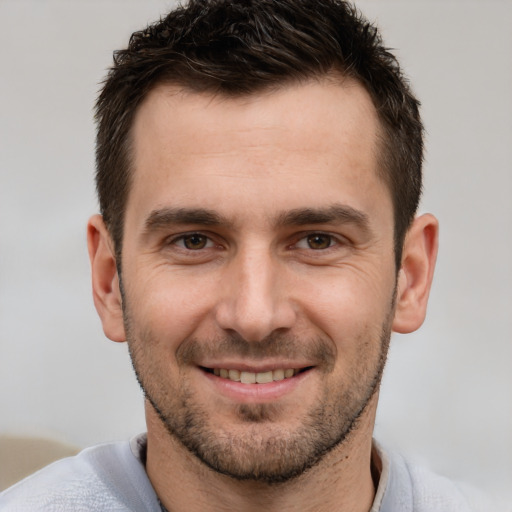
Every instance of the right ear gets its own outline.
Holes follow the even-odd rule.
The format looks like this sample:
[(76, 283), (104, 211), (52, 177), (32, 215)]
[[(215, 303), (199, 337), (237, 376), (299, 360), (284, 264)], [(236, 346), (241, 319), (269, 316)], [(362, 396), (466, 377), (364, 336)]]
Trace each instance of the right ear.
[(89, 256), (91, 265), (92, 277), (93, 298), (96, 309), (100, 317), (105, 335), (113, 341), (120, 342), (126, 341), (126, 338), (123, 319), (122, 302), (114, 248), (112, 240), (101, 215), (97, 214), (90, 218), (87, 227), (87, 239)]

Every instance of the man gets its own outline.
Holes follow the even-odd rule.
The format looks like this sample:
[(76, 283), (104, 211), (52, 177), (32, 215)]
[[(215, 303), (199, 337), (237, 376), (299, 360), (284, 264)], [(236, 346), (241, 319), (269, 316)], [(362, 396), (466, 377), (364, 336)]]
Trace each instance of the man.
[(421, 192), (422, 127), (417, 104), (393, 56), (383, 46), (377, 31), (346, 2), (331, 0), (194, 0), (131, 38), (128, 49), (118, 52), (97, 104), (97, 185), (102, 215), (92, 217), (87, 228), (94, 298), (106, 335), (114, 341), (128, 343), (135, 371), (146, 397), (147, 434), (130, 442), (94, 447), (38, 473), (1, 496), (2, 510), (167, 510), (171, 512), (217, 510), (391, 511), (472, 510), (469, 500), (455, 484), (410, 465), (372, 441), (379, 387), (392, 331), (407, 333), (419, 328), (424, 319), (437, 250), (437, 221), (432, 215), (415, 216)]

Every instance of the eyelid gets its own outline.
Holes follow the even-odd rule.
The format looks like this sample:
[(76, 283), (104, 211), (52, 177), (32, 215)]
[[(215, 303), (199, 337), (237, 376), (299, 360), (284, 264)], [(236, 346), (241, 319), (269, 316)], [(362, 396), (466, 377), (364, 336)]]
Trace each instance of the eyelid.
[[(287, 244), (289, 249), (306, 250), (318, 252), (324, 252), (339, 246), (346, 246), (351, 244), (351, 241), (346, 237), (337, 233), (335, 234), (327, 231), (319, 230), (309, 230), (295, 234), (289, 244)], [(180, 233), (165, 237), (163, 244), (167, 246), (173, 245), (185, 251), (192, 252), (197, 252), (215, 247), (220, 247), (224, 244), (215, 239), (219, 237), (214, 234), (200, 230), (192, 230)], [(330, 246), (324, 249), (319, 249), (303, 248), (297, 247), (298, 243), (314, 235), (326, 236), (330, 238), (332, 242)], [(186, 237), (194, 235), (201, 236), (207, 238), (207, 246), (201, 249), (196, 250), (188, 249), (184, 246), (180, 247), (177, 242), (183, 241)]]
[[(349, 244), (349, 240), (341, 235), (328, 232), (320, 230), (313, 230), (305, 232), (299, 233), (295, 236), (295, 240), (290, 246), (291, 248), (295, 248), (299, 250), (305, 250), (318, 252), (327, 251), (337, 246), (345, 246)], [(328, 247), (324, 249), (313, 249), (309, 247), (297, 247), (300, 242), (306, 240), (308, 237), (316, 235), (329, 237), (333, 243)]]
[[(168, 246), (173, 245), (178, 247), (183, 250), (191, 252), (198, 252), (202, 250), (209, 249), (215, 246), (221, 245), (215, 241), (211, 235), (200, 230), (193, 230), (181, 233), (173, 235), (166, 237), (163, 244)], [(193, 236), (195, 235), (207, 238), (207, 243), (205, 247), (201, 249), (198, 249), (195, 251), (193, 249), (189, 249), (183, 246), (181, 248), (178, 244), (178, 242), (183, 241), (187, 237)]]

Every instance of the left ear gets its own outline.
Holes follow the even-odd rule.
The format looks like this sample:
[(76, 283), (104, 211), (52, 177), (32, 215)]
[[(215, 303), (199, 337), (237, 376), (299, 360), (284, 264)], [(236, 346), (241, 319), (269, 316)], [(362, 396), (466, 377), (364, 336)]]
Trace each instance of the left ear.
[(432, 214), (425, 214), (414, 220), (406, 235), (402, 255), (402, 261), (398, 276), (396, 304), (395, 314), (392, 327), (395, 332), (402, 333), (411, 333), (420, 327), (425, 319), (428, 299), (433, 278), (438, 246), (438, 221)]

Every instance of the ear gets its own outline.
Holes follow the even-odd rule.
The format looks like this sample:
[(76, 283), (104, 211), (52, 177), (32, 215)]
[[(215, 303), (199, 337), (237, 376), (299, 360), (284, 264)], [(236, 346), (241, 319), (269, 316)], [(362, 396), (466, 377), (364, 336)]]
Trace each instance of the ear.
[(126, 340), (122, 310), (122, 301), (113, 243), (101, 215), (95, 215), (89, 220), (87, 228), (87, 241), (92, 274), (92, 283), (94, 304), (102, 322), (104, 333), (111, 341), (122, 342)]
[(402, 256), (402, 262), (398, 277), (395, 315), (392, 327), (395, 332), (402, 333), (411, 333), (420, 327), (425, 319), (428, 299), (434, 272), (438, 246), (438, 220), (429, 213), (416, 218), (407, 233), (404, 244)]

